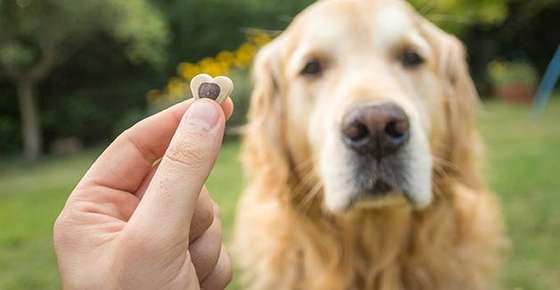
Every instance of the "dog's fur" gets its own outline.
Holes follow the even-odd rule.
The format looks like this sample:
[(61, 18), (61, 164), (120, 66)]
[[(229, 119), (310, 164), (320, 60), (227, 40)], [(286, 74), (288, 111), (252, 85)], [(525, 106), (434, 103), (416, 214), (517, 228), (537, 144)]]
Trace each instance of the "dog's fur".
[[(464, 48), (458, 40), (442, 31), (414, 12), (403, 0), (322, 0), (302, 13), (286, 31), (260, 53), (255, 64), (255, 87), (243, 149), (243, 163), (249, 174), (249, 185), (240, 202), (236, 224), (235, 243), (236, 260), (241, 266), (248, 289), (257, 290), (317, 289), (452, 290), (492, 289), (500, 259), (500, 249), (506, 244), (498, 205), (479, 174), (478, 162), (481, 149), (474, 122), (478, 98), (466, 65)], [(344, 178), (345, 174), (354, 174), (352, 162), (335, 137), (341, 116), (351, 108), (365, 103), (388, 100), (401, 105), (410, 117), (413, 135), (424, 136), (426, 150), (417, 149), (422, 140), (410, 145), (410, 158), (402, 162), (412, 164), (411, 175), (426, 176), (431, 203), (420, 207), (404, 200), (401, 193), (375, 200), (352, 202), (354, 184), (352, 178)], [(303, 57), (309, 54), (329, 54), (336, 59), (321, 80), (306, 80), (297, 75)], [(420, 48), (427, 61), (424, 67), (412, 72), (398, 68), (391, 58), (398, 47), (411, 43)], [(422, 178), (411, 177), (411, 192), (423, 186)]]

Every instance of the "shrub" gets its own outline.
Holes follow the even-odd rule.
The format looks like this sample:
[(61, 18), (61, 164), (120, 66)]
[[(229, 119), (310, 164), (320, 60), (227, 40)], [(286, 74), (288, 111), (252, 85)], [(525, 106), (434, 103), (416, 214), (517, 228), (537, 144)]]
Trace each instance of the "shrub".
[(488, 67), (489, 73), (490, 78), (494, 86), (500, 86), (509, 84), (514, 83), (522, 83), (531, 86), (535, 85), (538, 77), (535, 69), (532, 65), (528, 63), (523, 61), (518, 61), (510, 62), (498, 60), (490, 63)]

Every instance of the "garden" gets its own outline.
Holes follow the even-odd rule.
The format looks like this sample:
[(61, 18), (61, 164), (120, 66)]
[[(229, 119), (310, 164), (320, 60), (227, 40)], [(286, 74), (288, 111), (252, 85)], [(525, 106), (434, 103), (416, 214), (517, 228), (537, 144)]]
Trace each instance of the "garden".
[[(0, 1), (0, 289), (13, 290), (38, 289), (61, 289), (52, 245), (52, 225), (72, 189), (103, 148), (121, 132), (139, 120), (186, 98), (188, 80), (200, 72), (229, 76), (237, 83), (234, 95), (237, 110), (228, 125), (228, 134), (208, 187), (221, 208), (226, 240), (229, 245), (238, 197), (244, 189), (244, 178), (239, 162), (240, 138), (237, 133), (244, 123), (251, 92), (250, 69), (257, 51), (276, 37), (300, 10), (315, 1), (283, 0), (194, 0), (190, 1), (136, 0), (63, 1), (55, 0)], [(560, 160), (560, 92), (555, 92), (541, 114), (531, 109), (537, 87), (558, 45), (560, 30), (556, 29), (560, 13), (560, 2), (544, 0), (465, 0), (443, 1), (410, 0), (412, 4), (425, 16), (461, 39), (468, 49), (471, 73), (483, 100), (478, 116), (478, 125), (486, 147), (484, 171), (491, 188), (501, 200), (511, 244), (500, 280), (503, 289), (550, 290), (560, 289), (560, 255), (557, 250), (560, 237), (560, 212), (556, 208), (560, 200), (560, 179), (556, 177)], [(230, 289), (242, 289), (236, 277)]]

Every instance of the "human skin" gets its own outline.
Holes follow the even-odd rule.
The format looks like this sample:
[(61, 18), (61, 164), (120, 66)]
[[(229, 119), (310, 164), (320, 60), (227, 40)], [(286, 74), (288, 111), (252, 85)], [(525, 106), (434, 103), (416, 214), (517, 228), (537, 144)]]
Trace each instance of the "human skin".
[(116, 138), (94, 163), (70, 195), (54, 226), (54, 244), (62, 283), (64, 290), (85, 289), (143, 289), (212, 290), (224, 289), (231, 279), (231, 263), (228, 254), (223, 247), (218, 209), (204, 186), (221, 147), (226, 119), (233, 113), (233, 104), (230, 98), (221, 106), (212, 100), (196, 100), (188, 100), (139, 122)]

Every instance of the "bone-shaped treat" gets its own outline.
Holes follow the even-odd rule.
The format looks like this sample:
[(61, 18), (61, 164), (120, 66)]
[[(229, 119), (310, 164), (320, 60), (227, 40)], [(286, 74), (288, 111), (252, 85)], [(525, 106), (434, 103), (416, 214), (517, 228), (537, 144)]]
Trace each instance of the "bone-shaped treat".
[(193, 78), (190, 85), (193, 97), (196, 99), (201, 98), (208, 98), (214, 100), (219, 103), (223, 103), (231, 94), (233, 90), (234, 86), (232, 80), (225, 76), (221, 76), (214, 78), (206, 74), (200, 74)]

